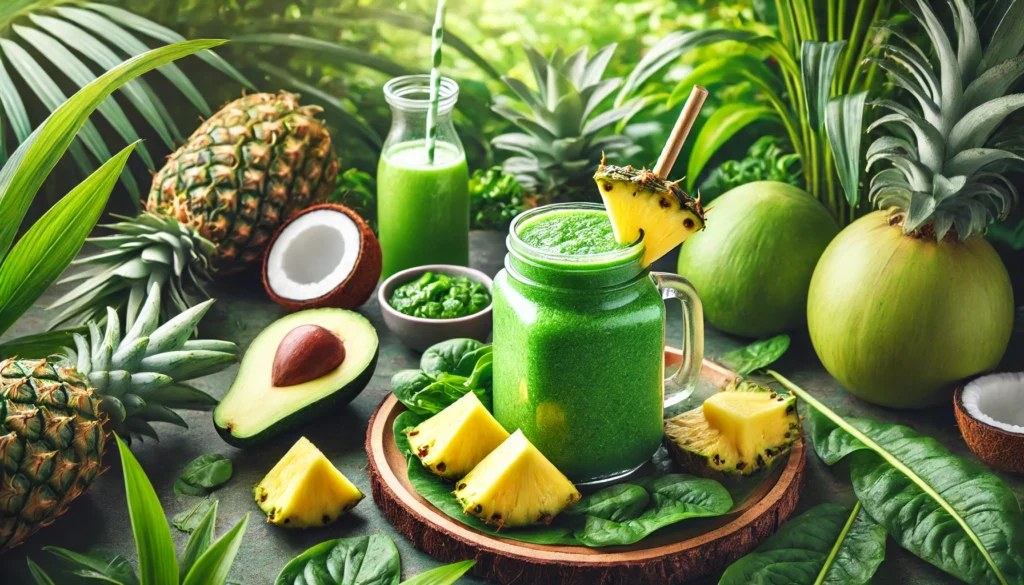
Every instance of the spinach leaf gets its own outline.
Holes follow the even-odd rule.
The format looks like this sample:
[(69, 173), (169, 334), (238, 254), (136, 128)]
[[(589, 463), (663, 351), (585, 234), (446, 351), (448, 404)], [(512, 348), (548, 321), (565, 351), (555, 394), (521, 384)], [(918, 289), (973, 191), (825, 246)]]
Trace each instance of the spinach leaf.
[(186, 533), (191, 533), (198, 527), (209, 511), (213, 508), (215, 500), (209, 498), (205, 498), (201, 500), (192, 508), (176, 515), (172, 519), (172, 525), (179, 530)]
[(474, 339), (457, 338), (438, 343), (427, 349), (421, 357), (420, 367), (427, 375), (436, 375), (442, 373), (448, 373), (469, 376), (475, 363), (479, 356), (470, 363), (463, 364), (462, 359), (484, 347), (486, 345)]
[(768, 366), (780, 358), (788, 349), (790, 345), (790, 336), (783, 334), (764, 340), (756, 341), (744, 347), (728, 352), (722, 356), (719, 363), (744, 377), (757, 370)]
[(435, 376), (430, 375), (418, 370), (403, 370), (392, 376), (392, 392), (409, 410), (422, 415), (432, 415), (438, 413), (470, 391), (475, 391), (488, 406), (490, 402), (490, 388), (472, 388), (467, 378), (442, 372)]
[(746, 585), (752, 583), (767, 585), (867, 585), (884, 559), (886, 536), (885, 529), (872, 520), (858, 502), (851, 511), (845, 507), (831, 504), (820, 505), (791, 520), (753, 552), (733, 563), (724, 573), (718, 585)]
[(425, 572), (402, 583), (401, 585), (450, 585), (454, 583), (475, 565), (475, 561), (469, 560), (442, 566)]
[(400, 578), (400, 561), (398, 551), (393, 541), (383, 533), (374, 535), (330, 540), (308, 549), (286, 565), (274, 581), (276, 585), (398, 585)]
[(217, 488), (230, 480), (233, 470), (231, 461), (221, 454), (213, 453), (203, 455), (190, 462), (174, 484), (174, 492), (176, 496), (187, 495), (205, 496), (212, 490)]
[(1024, 582), (1024, 517), (1013, 491), (998, 477), (972, 461), (953, 455), (940, 443), (907, 427), (865, 419), (843, 418), (826, 407), (805, 391), (775, 372), (769, 372), (810, 406), (809, 419), (815, 448), (820, 458), (829, 466), (848, 458), (853, 486), (866, 511), (904, 548), (955, 577), (975, 585), (1010, 585)]
[(395, 440), (400, 451), (406, 456), (409, 480), (417, 493), (448, 516), (476, 530), (510, 539), (538, 544), (559, 545), (578, 545), (594, 547), (633, 544), (659, 529), (689, 518), (720, 516), (732, 508), (733, 502), (727, 490), (715, 481), (679, 474), (650, 479), (640, 484), (621, 484), (601, 490), (584, 498), (573, 507), (556, 517), (551, 525), (525, 528), (503, 528), (499, 533), (495, 528), (464, 512), (452, 493), (452, 486), (425, 468), (413, 454), (403, 431), (422, 422), (424, 418), (410, 411), (397, 416), (394, 425)]

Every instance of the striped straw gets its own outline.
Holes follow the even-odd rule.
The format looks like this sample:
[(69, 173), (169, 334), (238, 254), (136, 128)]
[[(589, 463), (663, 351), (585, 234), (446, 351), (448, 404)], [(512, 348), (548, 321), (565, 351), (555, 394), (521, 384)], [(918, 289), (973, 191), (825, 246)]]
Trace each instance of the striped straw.
[(446, 9), (446, 0), (438, 0), (435, 19), (432, 32), (432, 53), (433, 57), (430, 80), (430, 103), (427, 117), (426, 138), (427, 158), (428, 164), (434, 164), (435, 154), (440, 78), (439, 68), (442, 60), (443, 25)]

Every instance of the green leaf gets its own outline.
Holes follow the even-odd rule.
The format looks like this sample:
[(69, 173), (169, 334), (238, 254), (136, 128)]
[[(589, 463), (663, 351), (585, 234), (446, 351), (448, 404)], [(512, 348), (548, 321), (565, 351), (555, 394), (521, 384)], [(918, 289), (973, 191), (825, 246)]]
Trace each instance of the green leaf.
[(976, 107), (965, 114), (958, 120), (949, 133), (949, 144), (947, 148), (948, 152), (956, 153), (971, 148), (980, 148), (984, 146), (990, 136), (1009, 114), (1024, 107), (1024, 94), (1013, 94), (991, 100)]
[(720, 363), (743, 377), (759, 369), (765, 368), (779, 359), (788, 349), (790, 345), (790, 337), (784, 333), (766, 340), (756, 341), (748, 345), (729, 352), (722, 356)]
[(133, 143), (104, 164), (45, 213), (25, 234), (14, 247), (0, 267), (0, 332), (5, 331), (25, 312), (60, 275), (77, 254), (102, 213), (111, 192), (134, 147)]
[(183, 494), (196, 495), (205, 495), (209, 491), (217, 488), (230, 480), (233, 471), (232, 462), (220, 453), (203, 454), (189, 463), (174, 484), (175, 495), (179, 496)]
[[(484, 348), (485, 344), (473, 339), (457, 338), (438, 343), (425, 350), (420, 361), (420, 368), (429, 375), (437, 375), (443, 373), (449, 373), (464, 376), (469, 376), (481, 354), (477, 355), (473, 353)], [(471, 354), (475, 355), (471, 363), (462, 363), (464, 358)]]
[(183, 581), (183, 585), (224, 585), (242, 542), (250, 516), (246, 514), (229, 532), (224, 535), (199, 557)]
[[(215, 530), (218, 500), (203, 499), (197, 507), (203, 506), (205, 502), (209, 503), (208, 509), (200, 517), (200, 521), (193, 528), (180, 561), (180, 576), (183, 581), (197, 561), (213, 544), (215, 536)], [(191, 527), (191, 518), (182, 524), (187, 527)], [(185, 529), (180, 526), (175, 523), (176, 528)]]
[(760, 88), (775, 91), (779, 82), (779, 77), (760, 59), (752, 55), (740, 54), (711, 59), (696, 66), (692, 71), (676, 84), (668, 99), (666, 107), (671, 109), (687, 99), (694, 85), (711, 86), (729, 82), (733, 83), (744, 80), (750, 81)]
[(26, 560), (31, 574), (37, 585), (55, 585), (51, 578), (33, 561), (29, 557)]
[(60, 159), (92, 112), (116, 89), (141, 74), (186, 55), (221, 44), (224, 41), (197, 40), (155, 49), (133, 58), (110, 70), (71, 97), (46, 120), (31, 136), (24, 140), (0, 171), (0, 217), (6, 218), (0, 224), (0, 262), (2, 262), (36, 193), (47, 176)]
[(847, 458), (854, 489), (867, 512), (904, 548), (946, 572), (972, 585), (1010, 585), (1024, 582), (1024, 518), (1014, 493), (1000, 478), (973, 462), (951, 454), (942, 444), (907, 427), (865, 419), (843, 418), (826, 407), (808, 393), (777, 373), (769, 372), (780, 382), (810, 406), (809, 419), (814, 446), (820, 458), (829, 466)]
[(259, 33), (261, 34), (244, 35), (233, 38), (231, 42), (243, 44), (256, 44), (301, 49), (315, 52), (320, 59), (333, 60), (365, 66), (392, 76), (402, 76), (410, 73), (406, 68), (391, 60), (362, 50), (302, 35), (289, 33)]
[(41, 359), (51, 355), (61, 353), (64, 348), (74, 346), (73, 333), (83, 333), (84, 328), (77, 329), (50, 331), (11, 339), (0, 343), (0, 359), (16, 356), (29, 359)]
[[(1019, 54), (1024, 46), (1024, 3), (1020, 0), (1015, 0), (1008, 3), (1006, 9), (999, 14), (994, 10), (990, 17), (998, 21), (990, 35), (982, 35), (990, 40), (984, 52), (983, 58), (979, 66), (979, 71), (984, 72), (997, 65)], [(985, 22), (985, 29), (989, 23)]]
[(169, 527), (159, 501), (153, 488), (141, 467), (121, 438), (115, 435), (122, 462), (129, 513), (137, 549), (141, 585), (178, 585), (178, 567)]
[(861, 140), (865, 133), (863, 119), (864, 107), (868, 94), (867, 90), (852, 94), (838, 96), (829, 100), (826, 111), (825, 128), (834, 159), (838, 176), (850, 206), (855, 208), (860, 202)]
[(745, 127), (755, 122), (764, 121), (779, 121), (778, 115), (773, 108), (740, 103), (731, 103), (724, 105), (715, 111), (703, 125), (695, 141), (687, 169), (687, 177), (688, 189), (692, 190), (697, 183), (701, 172), (714, 155), (728, 140)]
[(825, 42), (811, 41), (805, 41), (801, 46), (801, 77), (807, 102), (807, 122), (813, 130), (820, 131), (825, 123), (826, 106), (829, 101), (835, 68), (846, 41)]
[(172, 519), (172, 525), (180, 531), (191, 534), (196, 530), (211, 511), (213, 511), (218, 501), (208, 498), (203, 498), (194, 506), (190, 509), (175, 515)]
[(476, 561), (468, 560), (435, 568), (403, 582), (401, 585), (451, 585), (467, 572), (475, 565)]
[(885, 557), (886, 530), (873, 521), (862, 509), (859, 502), (851, 511), (845, 507), (831, 504), (820, 505), (792, 519), (751, 553), (729, 566), (724, 573), (718, 585), (747, 585), (753, 583), (764, 585), (868, 585)]
[(287, 564), (276, 578), (275, 585), (360, 585), (398, 585), (400, 578), (400, 563), (398, 551), (393, 541), (383, 533), (367, 536), (330, 540), (309, 549)]
[(81, 554), (57, 547), (44, 547), (45, 551), (62, 558), (76, 568), (71, 572), (76, 575), (105, 582), (126, 585), (138, 585), (139, 582), (134, 569), (130, 561), (122, 555), (113, 551), (99, 547), (91, 549), (88, 554)]

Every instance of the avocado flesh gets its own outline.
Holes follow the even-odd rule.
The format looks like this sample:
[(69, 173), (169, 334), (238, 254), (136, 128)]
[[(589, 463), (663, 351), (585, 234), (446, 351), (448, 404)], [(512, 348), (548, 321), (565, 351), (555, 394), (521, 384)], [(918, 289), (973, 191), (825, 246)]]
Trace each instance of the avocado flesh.
[[(284, 317), (273, 323), (257, 336), (244, 355), (234, 382), (214, 412), (214, 426), (225, 441), (237, 447), (252, 446), (349, 402), (363, 390), (372, 376), (378, 358), (378, 339), (375, 329), (365, 317), (350, 311), (328, 308), (298, 312)], [(302, 325), (318, 325), (332, 332), (341, 339), (345, 349), (345, 357), (340, 366), (320, 377), (294, 386), (276, 387), (272, 384), (272, 365), (280, 342), (289, 332)]]

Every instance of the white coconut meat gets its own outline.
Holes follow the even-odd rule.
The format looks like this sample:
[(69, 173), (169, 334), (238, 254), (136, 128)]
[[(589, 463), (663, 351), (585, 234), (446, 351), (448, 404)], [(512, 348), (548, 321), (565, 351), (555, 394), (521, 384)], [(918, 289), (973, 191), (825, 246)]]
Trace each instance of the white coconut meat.
[(966, 385), (961, 396), (964, 409), (971, 417), (979, 421), (1012, 433), (1024, 434), (1024, 372), (1020, 373), (1010, 373), (992, 374), (978, 378)]
[(297, 218), (283, 229), (269, 252), (266, 275), (269, 287), (278, 295), (284, 298), (297, 301), (316, 299), (331, 292), (348, 279), (354, 269), (360, 253), (361, 241), (360, 230), (354, 221), (346, 214), (329, 209), (321, 209), (309, 212)]

